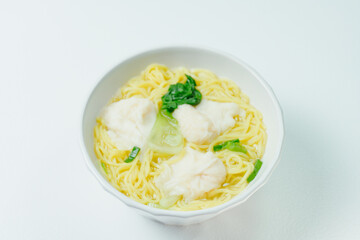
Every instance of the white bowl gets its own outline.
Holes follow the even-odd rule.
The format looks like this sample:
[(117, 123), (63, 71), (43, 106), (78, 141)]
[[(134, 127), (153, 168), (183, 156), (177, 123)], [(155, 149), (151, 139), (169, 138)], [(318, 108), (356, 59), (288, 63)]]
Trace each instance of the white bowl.
[[(116, 66), (105, 75), (98, 83), (90, 93), (83, 111), (81, 126), (81, 147), (88, 167), (100, 183), (107, 191), (115, 196), (128, 206), (134, 209), (140, 214), (155, 220), (166, 224), (179, 225), (185, 225), (197, 223), (207, 220), (246, 201), (251, 195), (267, 182), (271, 174), (279, 161), (279, 157), (281, 150), (284, 134), (283, 118), (281, 109), (277, 100), (270, 86), (250, 67), (242, 61), (230, 55), (217, 51), (202, 48), (188, 47), (167, 47), (148, 51), (129, 58)], [(120, 87), (131, 78), (138, 75), (151, 63), (157, 63), (164, 64), (170, 68), (182, 66), (188, 68), (203, 68), (212, 71), (221, 77), (225, 77), (236, 82), (241, 89), (250, 97), (250, 103), (263, 113), (264, 121), (267, 128), (268, 139), (265, 153), (262, 160), (263, 166), (255, 179), (248, 185), (246, 189), (229, 201), (221, 205), (208, 209), (193, 211), (176, 211), (164, 210), (150, 207), (137, 202), (129, 198), (117, 190), (109, 183), (101, 170), (97, 159), (94, 152), (93, 131), (96, 122), (96, 118), (101, 110)]]

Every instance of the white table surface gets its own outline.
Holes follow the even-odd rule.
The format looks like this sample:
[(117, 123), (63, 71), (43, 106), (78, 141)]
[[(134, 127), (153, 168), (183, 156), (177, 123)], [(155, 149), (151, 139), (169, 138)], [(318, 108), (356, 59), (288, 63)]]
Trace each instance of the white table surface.
[[(0, 239), (193, 239), (360, 239), (360, 1), (265, 1), (180, 1), (88, 1), (1, 1), (0, 6), (0, 107), (1, 111), (0, 156)], [(149, 48), (176, 44), (205, 45), (229, 52), (251, 64), (272, 86), (279, 99), (285, 113), (286, 135), (282, 160), (267, 184), (242, 205), (207, 222), (187, 227), (177, 227), (158, 224), (135, 214), (117, 199), (105, 192), (85, 166), (78, 143), (79, 115), (87, 93), (105, 72), (128, 56)]]

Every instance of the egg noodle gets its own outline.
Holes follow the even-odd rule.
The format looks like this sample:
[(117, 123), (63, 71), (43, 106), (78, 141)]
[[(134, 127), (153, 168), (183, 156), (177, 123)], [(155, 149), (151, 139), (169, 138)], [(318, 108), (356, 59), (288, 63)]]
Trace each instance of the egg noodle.
[[(202, 152), (212, 151), (213, 146), (228, 140), (239, 139), (242, 145), (246, 147), (247, 154), (225, 150), (213, 153), (223, 162), (227, 173), (225, 182), (222, 186), (207, 193), (201, 199), (185, 202), (182, 197), (168, 210), (178, 210), (182, 211), (197, 210), (213, 207), (226, 202), (241, 192), (248, 184), (247, 179), (254, 169), (254, 164), (257, 159), (261, 159), (264, 153), (267, 137), (261, 113), (250, 105), (248, 96), (243, 93), (233, 81), (218, 78), (215, 74), (207, 70), (199, 69), (189, 70), (185, 68), (169, 69), (164, 65), (152, 64), (139, 76), (132, 79), (125, 84), (110, 101), (108, 104), (132, 97), (140, 97), (149, 99), (160, 109), (162, 104), (161, 97), (167, 92), (170, 85), (180, 82), (184, 83), (186, 79), (185, 74), (191, 75), (196, 80), (197, 88), (201, 93), (204, 99), (220, 102), (230, 102), (238, 104), (246, 113), (245, 117), (235, 116), (236, 123), (234, 127), (221, 134), (209, 145), (198, 145), (185, 141), (185, 145)], [(94, 138), (95, 152), (111, 184), (121, 192), (132, 199), (141, 203), (152, 206), (158, 206), (159, 201), (166, 197), (162, 191), (156, 187), (154, 180), (163, 170), (162, 162), (171, 163), (167, 160), (173, 156), (162, 154), (143, 147), (136, 159), (130, 163), (123, 162), (130, 155), (130, 150), (118, 150), (107, 133), (107, 128), (99, 116), (94, 131)], [(173, 157), (172, 162), (176, 161)]]

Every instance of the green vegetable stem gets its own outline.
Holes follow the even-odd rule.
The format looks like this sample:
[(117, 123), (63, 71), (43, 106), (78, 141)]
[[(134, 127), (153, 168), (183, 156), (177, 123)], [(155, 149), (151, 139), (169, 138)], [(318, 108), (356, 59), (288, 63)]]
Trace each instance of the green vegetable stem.
[(129, 156), (125, 161), (127, 163), (129, 163), (133, 161), (136, 157), (140, 151), (140, 148), (136, 146), (134, 146)]
[(251, 173), (247, 179), (247, 182), (250, 183), (256, 176), (260, 169), (262, 165), (262, 161), (259, 159), (258, 158), (255, 164), (253, 172)]
[(108, 173), (105, 165), (104, 162), (101, 162), (101, 165), (103, 169), (106, 174)]
[(151, 131), (148, 142), (150, 149), (154, 150), (158, 152), (169, 154), (175, 154), (181, 151), (183, 147), (184, 143), (183, 137), (179, 128), (178, 122), (172, 115), (172, 114), (165, 109), (161, 109), (158, 114), (154, 125)]
[(239, 139), (236, 139), (232, 140), (226, 141), (220, 144), (214, 146), (213, 149), (215, 152), (218, 151), (222, 150), (227, 149), (231, 151), (238, 152), (247, 153), (247, 149), (243, 146), (240, 143)]

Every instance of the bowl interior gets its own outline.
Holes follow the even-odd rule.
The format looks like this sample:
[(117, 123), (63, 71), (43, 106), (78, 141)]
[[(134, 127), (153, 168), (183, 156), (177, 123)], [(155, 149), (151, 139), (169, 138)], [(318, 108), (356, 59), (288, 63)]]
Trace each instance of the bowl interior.
[[(163, 64), (171, 68), (175, 67), (198, 68), (208, 69), (218, 75), (235, 81), (242, 91), (246, 93), (250, 99), (250, 103), (262, 112), (267, 130), (268, 137), (266, 149), (263, 159), (263, 165), (258, 175), (249, 185), (245, 190), (226, 204), (229, 206), (237, 202), (243, 201), (260, 186), (264, 183), (274, 168), (278, 160), (284, 135), (282, 113), (276, 98), (267, 83), (262, 80), (260, 76), (244, 63), (236, 59), (225, 54), (203, 49), (186, 47), (173, 47), (154, 50), (137, 55), (121, 63), (114, 68), (105, 76), (101, 80), (90, 95), (84, 110), (82, 121), (82, 136), (83, 146), (86, 152), (88, 164), (103, 185), (107, 184), (106, 188), (112, 188), (105, 178), (94, 153), (93, 130), (96, 122), (96, 118), (102, 109), (119, 88), (131, 78), (138, 75), (151, 63), (158, 63)], [(113, 188), (113, 192), (127, 204), (131, 204), (139, 206), (139, 204), (128, 198)], [(144, 207), (149, 208), (149, 207), (142, 205)]]

